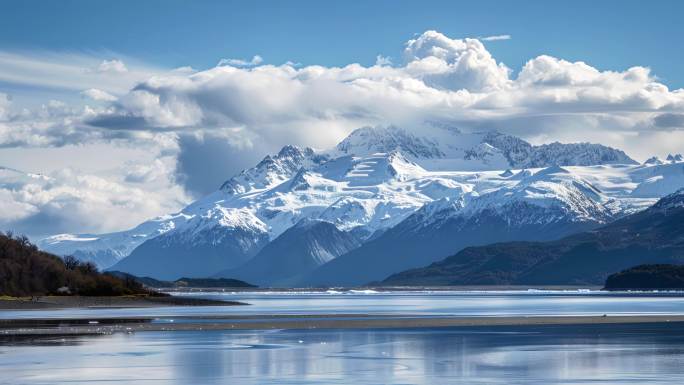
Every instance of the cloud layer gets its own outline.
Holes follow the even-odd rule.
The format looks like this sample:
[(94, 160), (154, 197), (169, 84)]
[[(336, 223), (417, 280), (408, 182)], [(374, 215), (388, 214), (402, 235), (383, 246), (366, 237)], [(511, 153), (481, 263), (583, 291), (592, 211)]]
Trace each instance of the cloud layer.
[(170, 174), (166, 160), (158, 159), (147, 165), (130, 165), (118, 175), (89, 175), (73, 169), (64, 169), (45, 175), (32, 174), (0, 167), (0, 228), (8, 229), (38, 237), (64, 232), (87, 232), (94, 233), (111, 231), (113, 229), (132, 227), (144, 220), (162, 213), (175, 211), (188, 199), (181, 187), (167, 178)]
[[(159, 174), (173, 193), (162, 195), (174, 203), (188, 198), (184, 191), (197, 196), (212, 190), (231, 175), (287, 143), (323, 148), (333, 145), (358, 126), (395, 124), (419, 132), (427, 123), (450, 124), (465, 130), (498, 130), (518, 135), (536, 143), (559, 140), (564, 142), (593, 141), (621, 148), (637, 158), (682, 151), (684, 140), (684, 90), (670, 90), (645, 67), (633, 67), (622, 70), (601, 70), (583, 62), (571, 62), (545, 54), (531, 59), (516, 73), (494, 58), (483, 43), (509, 39), (508, 34), (475, 39), (453, 39), (435, 31), (427, 31), (407, 42), (397, 61), (379, 54), (374, 66), (354, 64), (338, 67), (265, 64), (258, 54), (250, 60), (224, 59), (215, 67), (200, 71), (187, 67), (174, 70), (158, 70), (148, 66), (130, 65), (122, 60), (61, 56), (58, 61), (34, 60), (17, 54), (0, 54), (0, 82), (57, 88), (79, 95), (79, 103), (47, 100), (32, 108), (24, 108), (0, 93), (0, 148), (65, 146), (77, 143), (86, 147), (92, 143), (155, 149), (151, 152), (163, 160), (164, 168), (146, 164), (105, 179), (162, 194), (149, 183), (151, 175)], [(5, 212), (16, 213), (33, 201), (12, 198)], [(16, 223), (17, 214), (5, 214), (5, 224)], [(43, 206), (33, 205), (35, 212), (53, 212)], [(169, 208), (157, 203), (158, 214)], [(131, 207), (135, 207), (135, 194), (131, 194)], [(112, 196), (105, 191), (96, 192), (102, 196)], [(16, 191), (3, 192), (16, 198)]]
[[(567, 140), (586, 140), (586, 133), (597, 133), (596, 140), (620, 136), (648, 135), (658, 129), (678, 130), (682, 128), (679, 120), (671, 118), (684, 111), (684, 90), (671, 91), (644, 67), (632, 67), (622, 71), (601, 71), (583, 62), (571, 62), (545, 55), (530, 59), (516, 75), (505, 65), (496, 61), (479, 39), (452, 39), (434, 31), (428, 31), (406, 43), (401, 65), (392, 66), (385, 58), (369, 68), (354, 63), (344, 67), (259, 65), (248, 68), (226, 65), (195, 73), (156, 76), (140, 83), (118, 101), (110, 114), (129, 120), (145, 130), (174, 130), (180, 132), (203, 130), (234, 130), (238, 141), (253, 142), (257, 139), (279, 145), (286, 139), (302, 144), (330, 146), (355, 127), (364, 124), (400, 124), (419, 130), (424, 121), (436, 120), (466, 128), (497, 129), (540, 140), (549, 140), (559, 133)], [(607, 143), (633, 150), (639, 147), (625, 139)], [(576, 136), (566, 135), (570, 129)]]

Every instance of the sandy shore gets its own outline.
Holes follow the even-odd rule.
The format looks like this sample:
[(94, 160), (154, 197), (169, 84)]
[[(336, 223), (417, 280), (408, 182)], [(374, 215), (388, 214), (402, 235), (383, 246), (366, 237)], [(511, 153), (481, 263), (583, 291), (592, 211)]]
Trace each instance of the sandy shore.
[(97, 334), (108, 334), (120, 332), (171, 331), (228, 330), (309, 329), (399, 328), (465, 327), (480, 326), (514, 326), (547, 325), (619, 324), (684, 322), (684, 316), (605, 316), (491, 317), (435, 317), (352, 315), (278, 315), (218, 317), (195, 317), (186, 319), (179, 317), (172, 320), (155, 320), (143, 318), (122, 320), (60, 320), (53, 325), (49, 320), (5, 320), (0, 323), (0, 336), (78, 335)]
[(69, 296), (45, 296), (41, 297), (9, 299), (0, 299), (0, 310), (34, 310), (55, 309), (78, 308), (121, 308), (144, 307), (175, 306), (220, 306), (245, 305), (245, 303), (233, 301), (223, 301), (173, 296), (133, 296), (111, 297), (91, 297)]

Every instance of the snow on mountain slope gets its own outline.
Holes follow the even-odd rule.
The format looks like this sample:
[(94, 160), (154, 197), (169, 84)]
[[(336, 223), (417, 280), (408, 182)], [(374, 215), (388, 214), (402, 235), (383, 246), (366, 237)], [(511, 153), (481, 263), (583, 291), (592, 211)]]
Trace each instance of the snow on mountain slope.
[(341, 230), (348, 230), (357, 226), (366, 226), (371, 231), (390, 226), (431, 199), (412, 187), (415, 181), (430, 178), (429, 174), (418, 166), (409, 162), (399, 153), (393, 152), (388, 154), (377, 153), (362, 157), (343, 156), (307, 170), (303, 168), (290, 179), (272, 188), (255, 191), (226, 200), (219, 196), (219, 203), (250, 210), (265, 223), (272, 240), (304, 217), (318, 218), (335, 223)]
[(328, 160), (325, 155), (317, 154), (310, 148), (301, 149), (295, 146), (288, 145), (282, 148), (278, 154), (273, 156), (268, 155), (259, 163), (255, 167), (245, 170), (223, 183), (219, 190), (232, 194), (239, 194), (271, 187), (281, 183), (290, 178), (302, 167), (307, 168), (320, 164)]
[(501, 150), (504, 155), (509, 162), (511, 167), (518, 168), (541, 168), (553, 165), (570, 166), (583, 166), (609, 164), (638, 164), (622, 151), (598, 144), (584, 143), (573, 143), (565, 144), (557, 142), (535, 146), (528, 143), (519, 138), (495, 132), (490, 132), (483, 136), (483, 141)]
[[(318, 219), (332, 223), (341, 231), (364, 230), (354, 232), (358, 235), (368, 236), (391, 227), (432, 199), (421, 191), (421, 186), (431, 190), (432, 174), (406, 159), (398, 152), (371, 154), (363, 157), (345, 156), (320, 164), (310, 163), (311, 170), (302, 166), (294, 173), (295, 165), (284, 169), (293, 174), (289, 179), (268, 177), (272, 182), (250, 183), (248, 190), (222, 189), (189, 205), (181, 212), (189, 218), (185, 223), (157, 238), (143, 243), (128, 257), (113, 267), (119, 270), (165, 278), (174, 278), (147, 270), (150, 265), (161, 264), (160, 257), (166, 254), (178, 267), (187, 262), (190, 266), (182, 273), (197, 277), (206, 272), (205, 266), (191, 265), (200, 249), (203, 256), (212, 260), (211, 264), (219, 270), (230, 269), (256, 255), (269, 240), (273, 240), (304, 218)], [(459, 181), (451, 180), (449, 185), (455, 188), (442, 191), (442, 195), (458, 195), (469, 189), (465, 186), (459, 186)], [(276, 160), (270, 168), (282, 167)], [(223, 260), (219, 261), (218, 250), (222, 252)], [(239, 237), (239, 242), (232, 242), (233, 237)], [(210, 252), (211, 246), (218, 251)], [(164, 268), (170, 269), (168, 262)]]
[(251, 258), (269, 241), (268, 233), (263, 223), (250, 210), (215, 207), (204, 212), (193, 215), (185, 224), (154, 238), (148, 239), (133, 250), (131, 254), (113, 266), (112, 270), (124, 271), (139, 276), (151, 276), (159, 279), (174, 280), (183, 277), (207, 277), (225, 269), (237, 267)]
[(81, 260), (93, 262), (101, 269), (106, 269), (127, 256), (138, 246), (146, 240), (155, 237), (173, 229), (180, 224), (186, 221), (189, 217), (181, 213), (180, 214), (168, 215), (152, 219), (141, 224), (130, 230), (100, 235), (92, 234), (60, 234), (43, 239), (37, 242), (38, 247), (61, 256), (72, 255)]
[(419, 137), (401, 128), (391, 127), (366, 127), (355, 130), (329, 154), (334, 157), (343, 154), (365, 155), (378, 152), (390, 152), (397, 149), (409, 159), (429, 170), (456, 170), (460, 171), (495, 170), (504, 170), (508, 168), (541, 168), (553, 165), (570, 166), (582, 166), (606, 164), (633, 164), (637, 163), (622, 151), (598, 144), (582, 143), (562, 144), (558, 142), (536, 146), (516, 137), (496, 132), (483, 132), (465, 133), (449, 127), (426, 126), (423, 135)]
[(366, 127), (355, 130), (329, 153), (333, 157), (351, 154), (361, 156), (377, 153), (386, 153), (397, 151), (403, 154), (409, 159), (430, 170), (490, 170), (506, 168), (509, 164), (499, 149), (493, 147), (482, 141), (487, 134), (481, 133), (463, 133), (455, 129), (433, 127), (423, 136), (417, 136), (401, 128), (391, 126), (389, 127)]
[[(572, 187), (586, 195), (600, 194), (599, 204), (613, 215), (642, 209), (651, 204), (671, 187), (682, 185), (676, 172), (665, 172), (673, 164), (637, 165), (620, 151), (593, 144), (533, 146), (521, 139), (496, 133), (463, 133), (454, 129), (432, 128), (428, 136), (417, 136), (401, 128), (381, 128), (357, 129), (332, 150), (321, 152), (289, 146), (226, 181), (216, 192), (198, 200), (170, 218), (149, 221), (130, 231), (100, 235), (58, 235), (41, 242), (40, 247), (59, 254), (100, 253), (118, 260), (137, 248), (137, 267), (144, 263), (145, 255), (154, 256), (155, 269), (163, 269), (163, 258), (171, 250), (181, 250), (173, 256), (179, 272), (185, 264), (198, 265), (197, 255), (207, 255), (214, 267), (230, 268), (253, 257), (268, 243), (305, 218), (317, 219), (334, 224), (341, 231), (352, 232), (363, 241), (375, 238), (398, 224), (427, 204), (460, 205), (462, 210), (476, 210), (477, 198), (487, 196), (494, 208), (496, 201), (553, 202), (554, 195), (568, 202), (575, 198)], [(520, 165), (554, 166), (559, 159), (567, 164), (608, 163), (588, 166), (566, 166), (549, 173), (566, 175), (533, 182), (540, 169), (520, 169)], [(568, 207), (569, 213), (598, 220), (605, 214), (597, 207)], [(657, 188), (646, 189), (658, 175), (663, 177)], [(207, 271), (198, 267), (197, 274)], [(633, 195), (639, 185), (643, 188)]]
[(404, 129), (397, 127), (392, 126), (388, 127), (365, 127), (357, 129), (336, 146), (335, 150), (340, 153), (346, 155), (354, 155), (361, 156), (376, 153), (388, 153), (396, 150), (414, 158), (420, 159), (441, 158), (447, 157), (443, 147), (434, 138), (420, 137), (411, 133)]
[(684, 185), (684, 162), (672, 162), (674, 163), (665, 164), (654, 167), (642, 167), (636, 170), (631, 173), (634, 181), (638, 184), (631, 194), (633, 197), (644, 197), (663, 196), (678, 190)]
[(684, 162), (665, 163), (647, 162), (641, 165), (606, 165), (586, 167), (563, 167), (569, 171), (588, 181), (609, 196), (617, 199), (624, 214), (630, 214), (647, 208), (660, 198), (676, 191), (684, 186)]
[(528, 212), (522, 212), (521, 216), (514, 218), (507, 218), (508, 223), (541, 223), (554, 221), (566, 217), (571, 221), (587, 221), (606, 222), (612, 215), (611, 210), (607, 205), (610, 199), (597, 188), (580, 177), (559, 166), (553, 166), (538, 171), (532, 175), (524, 178), (514, 186), (505, 186), (472, 199), (461, 211), (460, 215), (474, 216), (485, 210), (491, 210), (503, 213), (507, 211), (510, 204), (534, 206), (546, 212), (538, 217), (533, 216)]
[[(180, 227), (181, 239), (188, 240), (203, 229), (212, 228), (212, 220), (225, 227), (238, 226), (245, 223), (240, 221), (241, 215), (211, 204), (212, 200), (222, 200), (231, 195), (248, 193), (254, 190), (263, 190), (279, 184), (288, 179), (301, 167), (323, 162), (325, 157), (315, 153), (309, 148), (302, 150), (293, 146), (285, 146), (278, 154), (266, 157), (254, 167), (243, 171), (224, 183), (218, 191), (188, 206), (181, 212), (153, 219), (130, 230), (100, 235), (88, 234), (60, 234), (43, 239), (37, 242), (40, 248), (58, 255), (73, 255), (79, 259), (95, 262), (101, 270), (108, 268), (130, 254), (137, 247), (147, 240)], [(186, 226), (178, 226), (193, 218), (196, 218)]]
[[(465, 247), (514, 240), (542, 241), (555, 239), (581, 231), (589, 230), (623, 216), (637, 212), (654, 204), (660, 196), (666, 195), (684, 186), (682, 163), (660, 165), (604, 165), (584, 167), (553, 167), (494, 174), (489, 172), (471, 173), (472, 193), (464, 194), (458, 199), (438, 199), (426, 205), (380, 236), (320, 267), (298, 281), (297, 285), (359, 285), (383, 279), (394, 271), (427, 265)], [(654, 184), (659, 188), (643, 189)]]
[(322, 266), (295, 283), (302, 286), (335, 285), (360, 285), (382, 279), (396, 271), (427, 265), (465, 247), (510, 240), (546, 240), (555, 239), (578, 231), (587, 230), (608, 222), (620, 214), (615, 208), (614, 201), (591, 184), (561, 167), (555, 166), (535, 171), (521, 178), (516, 184), (503, 185), (495, 189), (484, 189), (463, 195), (457, 199), (443, 198), (427, 204), (403, 221), (378, 237)]
[(627, 216), (592, 231), (575, 234), (550, 242), (507, 242), (465, 249), (431, 265), (394, 274), (384, 281), (385, 285), (417, 286), (430, 285), (576, 285), (602, 285), (609, 275), (630, 267), (646, 264), (682, 264), (684, 253), (684, 233), (681, 228), (684, 221), (684, 189), (663, 198), (646, 210)]

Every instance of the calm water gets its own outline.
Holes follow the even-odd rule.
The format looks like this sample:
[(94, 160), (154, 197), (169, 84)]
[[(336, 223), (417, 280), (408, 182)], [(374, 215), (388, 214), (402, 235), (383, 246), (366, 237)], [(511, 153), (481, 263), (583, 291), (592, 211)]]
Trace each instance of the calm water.
[(171, 307), (147, 309), (74, 309), (47, 311), (0, 311), (0, 318), (55, 318), (145, 316), (159, 317), (215, 315), (277, 314), (389, 314), (473, 316), (556, 315), (603, 315), (684, 314), (684, 295), (663, 293), (639, 294), (613, 293), (581, 290), (544, 292), (536, 291), (480, 292), (448, 291), (431, 292), (419, 291), (414, 292), (334, 291), (321, 293), (309, 292), (213, 292), (191, 295), (206, 298), (231, 300), (247, 302), (251, 306), (209, 307)]
[(0, 346), (0, 384), (115, 383), (176, 384), (450, 384), (675, 384), (684, 382), (684, 330), (682, 326), (658, 325), (625, 325), (470, 328), (374, 330), (327, 330), (311, 331), (289, 330), (247, 332), (217, 331), (187, 332), (146, 332), (134, 334), (34, 341), (12, 346)]
[[(30, 340), (0, 340), (0, 384), (118, 383), (171, 384), (440, 384), (449, 383), (472, 384), (669, 384), (684, 383), (684, 324), (643, 324), (638, 325), (535, 326), (422, 329), (302, 330), (154, 332)], [(514, 292), (399, 292), (346, 291), (321, 293), (305, 292), (223, 292), (203, 293), (201, 297), (245, 301), (251, 306), (217, 307), (187, 307), (140, 309), (93, 309), (42, 311), (0, 311), (0, 318), (99, 318), (129, 316), (147, 316), (157, 318), (157, 322), (168, 322), (169, 318), (211, 315), (297, 314), (406, 314), (423, 316), (598, 315), (684, 314), (684, 296), (668, 293), (634, 294), (581, 291), (553, 292), (526, 291)]]

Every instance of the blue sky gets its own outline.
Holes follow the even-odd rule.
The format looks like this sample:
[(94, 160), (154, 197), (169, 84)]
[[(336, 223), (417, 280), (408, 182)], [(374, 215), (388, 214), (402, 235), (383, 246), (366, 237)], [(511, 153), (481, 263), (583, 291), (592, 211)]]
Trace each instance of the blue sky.
[(353, 62), (372, 64), (378, 54), (394, 56), (400, 51), (405, 40), (428, 29), (437, 30), (451, 37), (473, 37), (509, 34), (513, 39), (487, 45), (494, 57), (517, 70), (531, 57), (546, 54), (574, 61), (583, 60), (600, 69), (622, 70), (635, 65), (649, 66), (662, 81), (673, 89), (684, 86), (681, 18), (684, 13), (684, 2), (678, 1), (523, 1), (294, 1), (182, 1), (178, 0), (136, 1), (5, 1), (0, 4), (0, 50), (112, 51), (166, 67), (192, 66), (201, 69), (214, 66), (221, 57), (249, 58), (258, 53), (266, 62), (278, 64), (289, 61), (338, 67)]
[(435, 123), (468, 131), (501, 131), (537, 144), (553, 142), (595, 142), (621, 149), (638, 161), (684, 151), (684, 82), (681, 17), (684, 13), (684, 1), (413, 1), (84, 1), (0, 1), (0, 228), (11, 228), (35, 237), (62, 232), (95, 233), (126, 229), (156, 215), (167, 214), (216, 189), (225, 180), (287, 144), (329, 149), (358, 127), (396, 125), (419, 134)]

